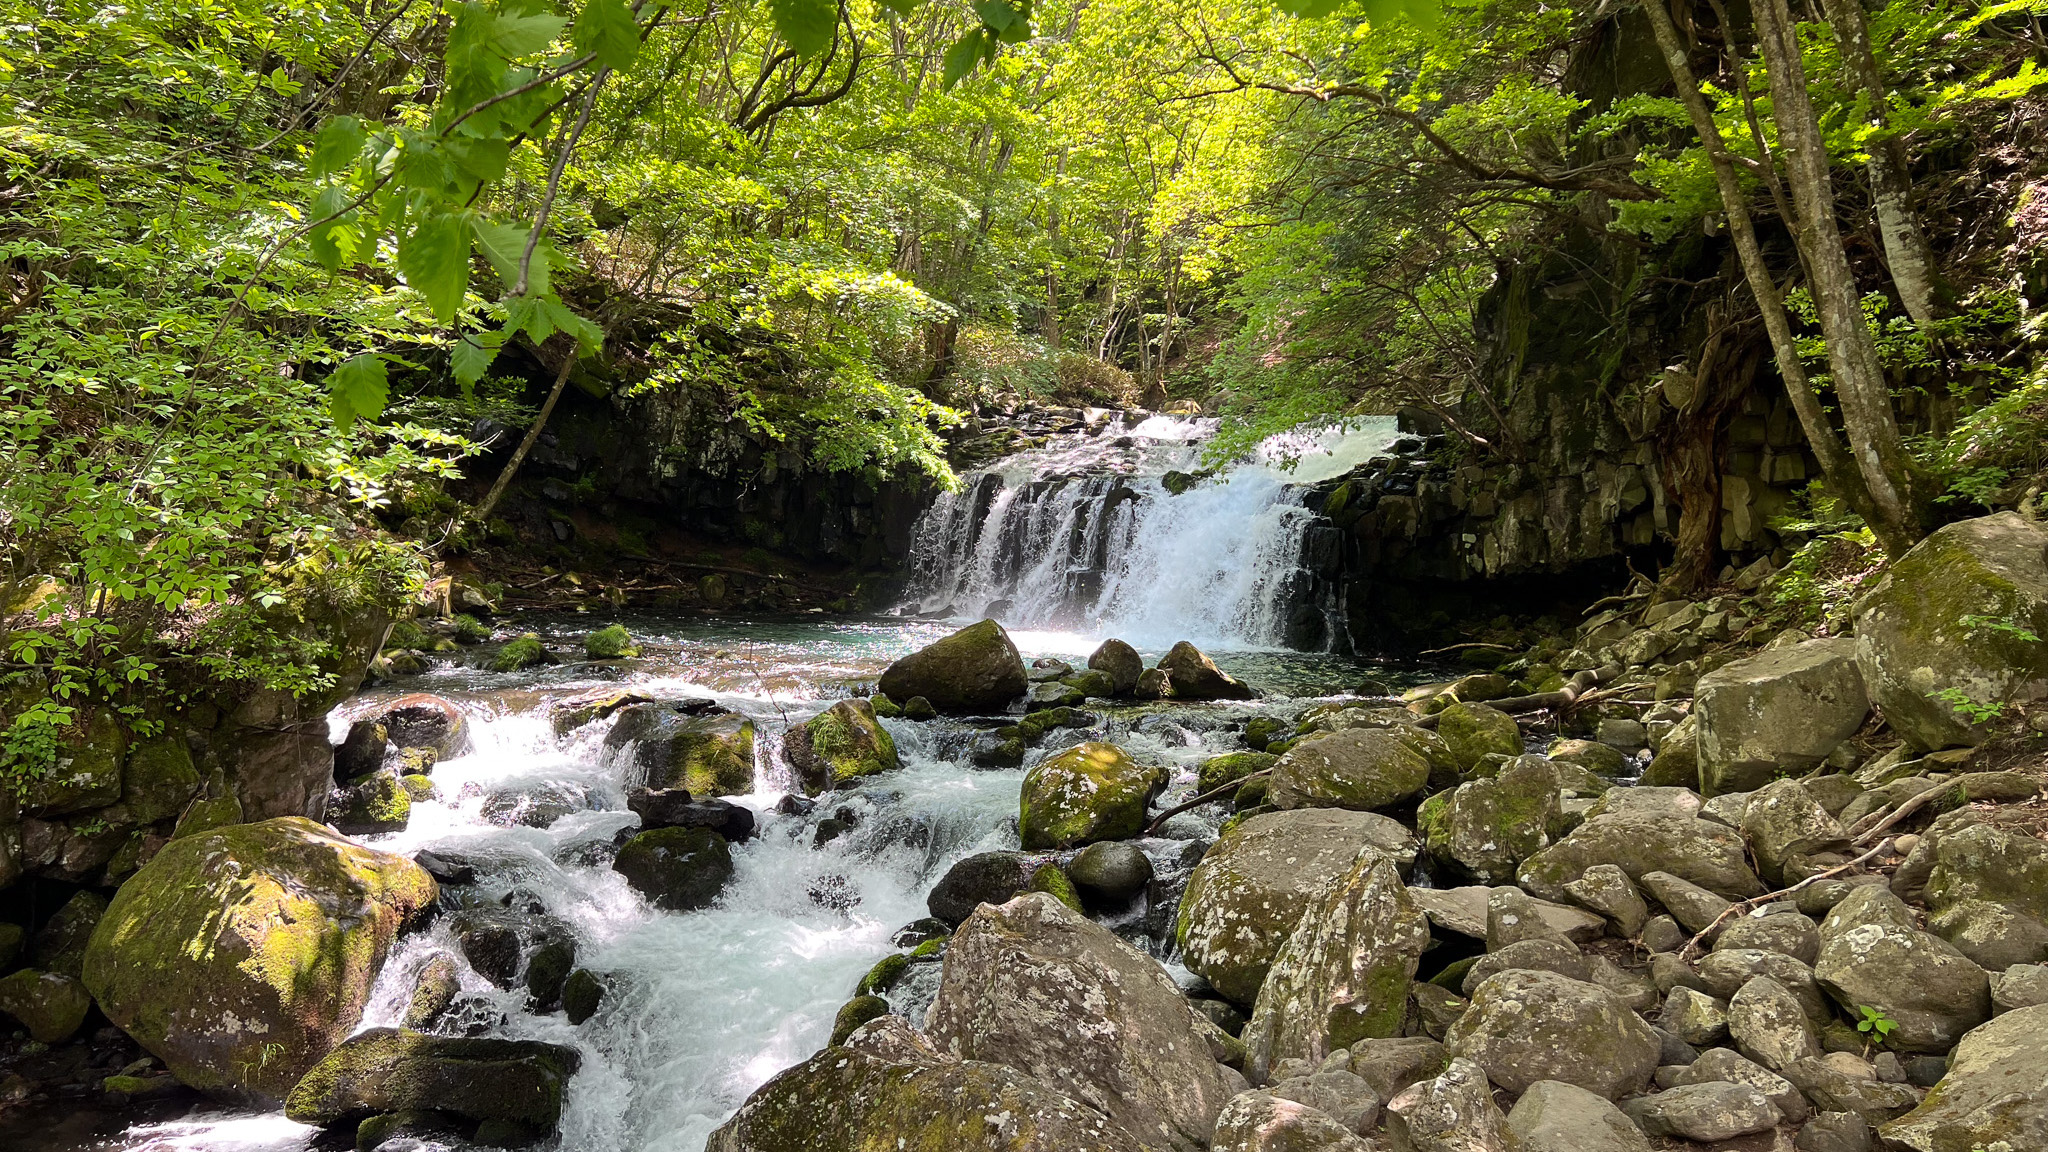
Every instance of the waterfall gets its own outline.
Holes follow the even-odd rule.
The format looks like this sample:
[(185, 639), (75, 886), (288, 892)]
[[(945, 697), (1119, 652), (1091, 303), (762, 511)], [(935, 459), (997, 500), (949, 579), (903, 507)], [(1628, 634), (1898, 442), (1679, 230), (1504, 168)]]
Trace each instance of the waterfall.
[(1385, 448), (1396, 435), (1391, 418), (1369, 418), (1272, 437), (1246, 458), (1207, 478), (1198, 478), (1203, 443), (1215, 432), (1215, 420), (1152, 416), (1127, 425), (1122, 416), (1048, 437), (1045, 443), (964, 475), (959, 490), (941, 496), (915, 526), (909, 611), (960, 617), (993, 616), (1011, 629), (1112, 634), (1150, 648), (1187, 638), (1205, 646), (1328, 648), (1340, 638), (1334, 584), (1324, 577), (1335, 554), (1335, 534), (1302, 500), (1306, 486), (1341, 474)]

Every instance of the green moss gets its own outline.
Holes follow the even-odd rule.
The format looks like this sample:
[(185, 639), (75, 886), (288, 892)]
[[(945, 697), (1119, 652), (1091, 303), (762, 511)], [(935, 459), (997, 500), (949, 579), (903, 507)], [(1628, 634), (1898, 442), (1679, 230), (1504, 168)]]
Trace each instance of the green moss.
[(1241, 812), (1256, 808), (1269, 807), (1268, 802), (1271, 781), (1269, 777), (1260, 777), (1244, 781), (1233, 795), (1231, 801), (1234, 812)]
[(413, 620), (407, 619), (398, 621), (392, 627), (385, 642), (386, 648), (405, 649), (425, 649), (430, 646), (432, 638)]
[(1077, 912), (1085, 915), (1078, 892), (1064, 871), (1055, 863), (1048, 861), (1034, 870), (1027, 883), (1026, 891), (1039, 892), (1051, 895)]
[(856, 989), (857, 995), (872, 995), (887, 991), (895, 985), (911, 965), (911, 957), (900, 952), (886, 956), (880, 960), (863, 976)]
[(1198, 793), (1208, 793), (1253, 773), (1271, 767), (1279, 759), (1275, 755), (1257, 752), (1239, 752), (1214, 757), (1204, 762), (1199, 768), (1196, 788)]
[(182, 735), (165, 735), (138, 744), (129, 752), (123, 779), (123, 800), (134, 822), (147, 825), (177, 816), (200, 788), (201, 780)]
[(613, 624), (588, 635), (585, 640), (585, 655), (592, 660), (615, 659), (637, 656), (640, 650), (633, 642), (630, 633), (623, 625)]
[(1095, 669), (1082, 669), (1060, 679), (1061, 683), (1082, 693), (1087, 697), (1109, 698), (1115, 696), (1115, 680), (1109, 673)]
[(885, 718), (900, 718), (904, 715), (901, 706), (884, 694), (878, 692), (869, 697), (870, 706), (878, 717)]
[(938, 958), (942, 956), (948, 942), (944, 937), (925, 941), (916, 946), (909, 954), (910, 958), (914, 961), (920, 961)]
[(1353, 495), (1353, 484), (1348, 481), (1341, 484), (1325, 498), (1322, 513), (1325, 517), (1337, 515), (1346, 509)]
[(1116, 745), (1090, 741), (1041, 762), (1027, 773), (1020, 794), (1019, 835), (1026, 850), (1076, 846), (1100, 840), (1123, 839), (1135, 836), (1143, 829), (1147, 802), (1160, 773), (1135, 763)]
[(456, 615), (451, 621), (455, 639), (459, 644), (470, 645), (480, 644), (488, 641), (492, 634), (490, 628), (473, 615), (465, 613)]
[(889, 1014), (889, 1006), (886, 1000), (874, 995), (861, 995), (844, 1004), (836, 1015), (829, 1043), (834, 1046), (843, 1044), (849, 1036), (863, 1024)]
[(1246, 721), (1244, 736), (1245, 745), (1254, 751), (1271, 752), (1269, 744), (1275, 736), (1287, 730), (1285, 722), (1275, 717), (1257, 716)]
[(791, 760), (805, 774), (806, 791), (817, 792), (842, 787), (859, 779), (899, 767), (901, 762), (893, 738), (874, 718), (871, 705), (865, 700), (842, 700), (805, 724), (792, 752)]
[(503, 673), (515, 672), (536, 664), (549, 662), (549, 654), (536, 634), (527, 633), (504, 645), (488, 664), (491, 671)]
[(174, 840), (200, 834), (220, 827), (242, 823), (244, 813), (238, 798), (230, 794), (217, 797), (197, 799), (189, 805), (178, 821), (172, 834)]
[(408, 774), (399, 778), (404, 791), (411, 801), (416, 803), (431, 800), (435, 793), (435, 787), (431, 778), (421, 774)]
[(657, 788), (685, 788), (698, 797), (743, 795), (753, 791), (755, 731), (752, 721), (735, 715), (691, 720), (668, 738), (665, 761), (650, 771), (648, 785)]

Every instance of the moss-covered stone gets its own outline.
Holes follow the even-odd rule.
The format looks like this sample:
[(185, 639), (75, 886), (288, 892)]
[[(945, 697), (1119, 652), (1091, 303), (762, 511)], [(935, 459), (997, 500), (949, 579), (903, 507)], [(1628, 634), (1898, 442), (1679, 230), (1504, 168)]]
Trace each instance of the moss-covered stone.
[(879, 690), (900, 701), (922, 696), (940, 712), (997, 712), (1028, 689), (1028, 677), (1021, 657), (998, 622), (984, 619), (891, 664), (879, 680)]
[(376, 1114), (430, 1109), (474, 1121), (510, 1121), (546, 1134), (558, 1125), (565, 1087), (581, 1061), (575, 1049), (528, 1040), (433, 1036), (382, 1027), (355, 1036), (326, 1055), (292, 1089), (286, 1101), (286, 1116), (298, 1122), (332, 1127), (353, 1126)]
[(1460, 874), (1486, 884), (1512, 884), (1518, 863), (1544, 848), (1563, 831), (1559, 786), (1554, 767), (1546, 760), (1534, 756), (1515, 758), (1496, 777), (1463, 783), (1440, 804), (1435, 796), (1424, 807), (1432, 807), (1426, 816), (1418, 815), (1418, 829), (1431, 856)]
[(166, 734), (137, 744), (129, 752), (123, 775), (122, 800), (133, 823), (147, 825), (178, 816), (201, 787), (202, 781), (182, 735)]
[(903, 718), (903, 708), (896, 702), (884, 693), (877, 692), (868, 698), (871, 707), (878, 718)]
[(65, 739), (59, 746), (56, 762), (47, 773), (29, 782), (21, 792), (20, 804), (23, 815), (52, 816), (106, 807), (120, 801), (123, 789), (122, 766), (127, 754), (128, 736), (110, 707), (95, 708), (86, 720), (82, 737)]
[(623, 625), (616, 623), (586, 635), (584, 647), (586, 657), (593, 660), (604, 660), (639, 656), (640, 649), (633, 642), (631, 635)]
[(1289, 730), (1287, 723), (1277, 717), (1263, 716), (1255, 716), (1245, 722), (1244, 741), (1247, 747), (1254, 751), (1261, 752), (1270, 751), (1268, 745), (1274, 738)]
[(179, 819), (172, 833), (172, 839), (180, 839), (210, 831), (222, 827), (242, 823), (244, 812), (238, 798), (231, 793), (212, 797), (202, 797), (191, 802)]
[(657, 790), (683, 788), (699, 798), (749, 794), (753, 790), (756, 730), (752, 721), (738, 714), (687, 715), (660, 704), (638, 704), (622, 709), (604, 745), (616, 750), (633, 744), (636, 765), (645, 773), (645, 787)]
[(473, 645), (487, 642), (492, 636), (491, 630), (474, 615), (463, 613), (455, 616), (451, 621), (454, 637), (460, 644)]
[(20, 970), (0, 979), (0, 1011), (13, 1016), (28, 1030), (32, 1039), (42, 1044), (54, 1044), (67, 1039), (77, 1031), (91, 1006), (91, 998), (82, 982), (70, 976), (30, 968)]
[(1271, 754), (1257, 752), (1226, 753), (1204, 761), (1198, 769), (1197, 793), (1207, 793), (1251, 774), (1271, 767), (1280, 758)]
[(1086, 742), (1041, 762), (1026, 775), (1020, 795), (1020, 836), (1025, 849), (1072, 847), (1100, 840), (1128, 838), (1143, 830), (1148, 799), (1160, 780), (1159, 769), (1139, 765), (1113, 743)]
[(675, 911), (688, 911), (707, 906), (717, 898), (734, 869), (727, 841), (711, 830), (703, 827), (673, 827), (641, 832), (626, 842), (612, 866), (656, 906)]
[(1109, 672), (1092, 668), (1077, 671), (1061, 678), (1060, 682), (1082, 693), (1085, 697), (1112, 698), (1117, 694), (1115, 678)]
[(1697, 791), (1700, 787), (1697, 724), (1695, 717), (1688, 714), (1665, 735), (1657, 753), (1642, 775), (1639, 784), (1646, 787), (1682, 787)]
[(342, 832), (352, 835), (382, 834), (402, 830), (409, 821), (412, 798), (401, 780), (394, 772), (379, 771), (345, 788), (337, 789), (330, 798), (328, 815), (331, 823)]
[(785, 757), (796, 771), (806, 794), (812, 795), (848, 786), (864, 778), (900, 767), (900, 758), (893, 737), (879, 723), (869, 700), (855, 698), (840, 701), (802, 725), (791, 728), (782, 741)]
[(32, 960), (38, 968), (75, 978), (81, 975), (84, 957), (93, 933), (109, 906), (107, 899), (94, 891), (80, 891), (72, 895), (43, 926), (36, 934), (33, 943)]
[(555, 702), (549, 712), (550, 723), (557, 735), (565, 735), (587, 724), (606, 718), (631, 705), (654, 703), (650, 697), (634, 692), (607, 689), (584, 693)]
[(427, 775), (414, 773), (399, 777), (399, 782), (410, 802), (419, 803), (433, 799), (436, 790), (433, 780)]
[(1076, 912), (1085, 913), (1079, 893), (1065, 871), (1055, 862), (1048, 861), (1036, 867), (1027, 883), (1026, 890), (1048, 894)]
[(856, 995), (878, 995), (894, 987), (911, 965), (912, 957), (904, 953), (893, 953), (879, 960), (863, 977), (856, 988)]
[(1494, 708), (1478, 703), (1459, 702), (1450, 704), (1440, 712), (1436, 730), (1446, 744), (1461, 770), (1470, 771), (1486, 754), (1498, 754), (1513, 757), (1523, 753), (1523, 743), (1518, 726), (1512, 717)]
[(587, 969), (578, 969), (569, 975), (562, 988), (561, 1000), (566, 1019), (572, 1025), (579, 1025), (594, 1015), (604, 999), (607, 989), (603, 979)]
[(1269, 792), (1273, 803), (1283, 808), (1336, 807), (1365, 811), (1393, 806), (1415, 796), (1427, 786), (1431, 773), (1430, 760), (1421, 748), (1402, 733), (1384, 729), (1351, 729), (1304, 739), (1284, 753), (1272, 767)]
[(849, 1036), (862, 1025), (870, 1021), (889, 1014), (889, 1004), (879, 996), (863, 994), (855, 997), (842, 1006), (835, 1015), (833, 1028), (829, 1043), (836, 1046), (844, 1043)]
[(488, 665), (490, 671), (502, 673), (516, 672), (532, 666), (553, 663), (554, 658), (536, 634), (528, 633), (504, 644), (491, 659)]
[(1574, 764), (1599, 776), (1610, 779), (1622, 776), (1628, 767), (1628, 760), (1622, 751), (1614, 746), (1583, 739), (1560, 738), (1553, 741), (1545, 754), (1552, 759)]
[(226, 1099), (281, 1099), (310, 1067), (357, 1024), (382, 961), (399, 931), (432, 906), (437, 890), (431, 877), (411, 860), (353, 843), (302, 817), (287, 817), (214, 830), (172, 841), (124, 884), (94, 931), (83, 965), (84, 983), (107, 1016), (191, 1087)]

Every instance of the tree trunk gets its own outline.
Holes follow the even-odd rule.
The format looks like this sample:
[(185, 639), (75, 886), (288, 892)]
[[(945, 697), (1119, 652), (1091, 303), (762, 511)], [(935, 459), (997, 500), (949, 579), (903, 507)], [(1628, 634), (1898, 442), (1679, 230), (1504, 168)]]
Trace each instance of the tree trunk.
[(1851, 508), (1875, 524), (1870, 497), (1859, 471), (1830, 424), (1801, 362), (1790, 321), (1762, 251), (1734, 163), (1689, 63), (1687, 52), (1663, 0), (1649, 0), (1644, 5), (1678, 93), (1707, 152), (1727, 218), (1727, 225), (1752, 294), (1756, 299), (1787, 394), (1827, 484)]
[(571, 345), (564, 355), (564, 360), (551, 389), (533, 423), (474, 514), (474, 520), (481, 523), (486, 521), (535, 444), (557, 403), (577, 359), (575, 347)]
[(1902, 137), (1885, 131), (1889, 108), (1882, 74), (1871, 47), (1867, 23), (1859, 0), (1823, 0), (1829, 24), (1835, 35), (1846, 72), (1870, 103), (1869, 120), (1881, 133), (1871, 144), (1866, 168), (1872, 189), (1874, 210), (1891, 275), (1905, 311), (1920, 325), (1936, 317), (1937, 272), (1935, 259), (1912, 208), (1909, 160)]
[(1898, 430), (1885, 377), (1836, 219), (1828, 156), (1806, 86), (1796, 29), (1785, 0), (1758, 0), (1754, 6), (1773, 102), (1773, 116), (1787, 161), (1787, 181), (1795, 209), (1794, 236), (1804, 256), (1811, 290), (1827, 347), (1833, 383), (1853, 456), (1868, 491), (1872, 512), (1865, 515), (1888, 552), (1899, 555), (1922, 536), (1922, 512), (1915, 499), (1912, 464)]

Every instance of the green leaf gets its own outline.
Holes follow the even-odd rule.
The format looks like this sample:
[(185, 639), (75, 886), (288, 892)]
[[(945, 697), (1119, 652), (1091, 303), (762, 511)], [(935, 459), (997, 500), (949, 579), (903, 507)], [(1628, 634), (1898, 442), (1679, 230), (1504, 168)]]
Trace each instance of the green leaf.
[(942, 59), (942, 85), (949, 89), (970, 73), (981, 60), (988, 35), (984, 29), (978, 28), (970, 31), (948, 48)]
[(337, 426), (345, 432), (351, 429), (357, 419), (374, 419), (382, 414), (388, 397), (387, 365), (382, 356), (366, 352), (343, 363), (329, 376), (330, 410)]
[(571, 39), (580, 51), (594, 54), (598, 64), (616, 71), (625, 71), (631, 67), (641, 44), (639, 27), (626, 0), (587, 0), (575, 23)]
[(353, 210), (343, 211), (350, 201), (346, 187), (331, 184), (318, 195), (310, 208), (310, 219), (314, 222), (307, 234), (308, 245), (315, 259), (331, 273), (352, 262), (360, 242), (360, 233), (355, 224), (357, 213)]
[(771, 0), (771, 15), (777, 30), (795, 51), (805, 55), (814, 55), (823, 51), (831, 43), (838, 16), (837, 0)]
[[(531, 233), (531, 228), (513, 224), (491, 222), (480, 217), (473, 222), (473, 229), (478, 245), (499, 275), (508, 291), (516, 286), (520, 261)], [(527, 293), (537, 296), (546, 295), (549, 291), (550, 247), (544, 242), (536, 247), (528, 268)]]
[(465, 394), (469, 395), (475, 383), (480, 380), (494, 360), (503, 342), (503, 334), (468, 333), (464, 335), (451, 349), (451, 372)]
[(572, 335), (587, 350), (594, 352), (601, 348), (604, 334), (594, 323), (577, 315), (552, 296), (536, 297), (538, 306), (554, 328)]
[(987, 28), (1000, 33), (1009, 27), (1017, 18), (1015, 11), (1002, 0), (975, 0), (972, 6), (977, 16)]
[(317, 177), (341, 170), (348, 166), (360, 153), (365, 137), (363, 123), (356, 116), (344, 115), (331, 118), (323, 125), (315, 138), (309, 160), (310, 175)]
[(497, 137), (453, 136), (442, 142), (442, 147), (455, 167), (475, 181), (492, 184), (504, 177), (509, 159), (510, 141)]
[(538, 345), (552, 335), (556, 328), (541, 306), (542, 298), (533, 296), (521, 296), (503, 300), (506, 333), (524, 332), (534, 344)]
[(901, 16), (909, 16), (914, 12), (920, 0), (880, 0), (883, 6)]
[(400, 244), (397, 256), (398, 267), (409, 285), (424, 297), (436, 318), (443, 323), (451, 322), (462, 305), (469, 277), (470, 233), (466, 212), (444, 212), (423, 217)]

